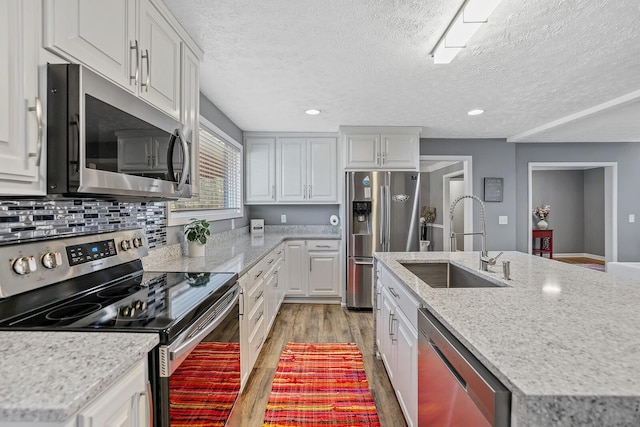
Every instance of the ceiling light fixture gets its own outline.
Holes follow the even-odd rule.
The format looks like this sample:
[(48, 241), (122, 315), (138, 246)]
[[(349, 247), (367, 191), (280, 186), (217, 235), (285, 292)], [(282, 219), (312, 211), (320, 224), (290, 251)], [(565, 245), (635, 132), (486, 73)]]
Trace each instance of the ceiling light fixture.
[(479, 115), (485, 112), (481, 109), (473, 109), (475, 110), (470, 110), (467, 114), (471, 116)]
[(308, 109), (304, 112), (308, 115), (319, 115), (321, 112), (321, 110), (315, 109)]
[(456, 15), (438, 41), (431, 54), (434, 59), (434, 64), (447, 64), (451, 62), (458, 53), (462, 50), (481, 25), (487, 22), (489, 16), (495, 9), (502, 0), (466, 0), (458, 11)]

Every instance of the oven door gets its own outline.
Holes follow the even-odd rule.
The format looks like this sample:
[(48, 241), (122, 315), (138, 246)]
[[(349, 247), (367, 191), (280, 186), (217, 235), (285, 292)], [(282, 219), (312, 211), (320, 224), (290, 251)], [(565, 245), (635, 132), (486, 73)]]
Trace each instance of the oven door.
[(156, 393), (157, 401), (157, 426), (168, 426), (172, 424), (187, 425), (204, 420), (223, 425), (231, 425), (230, 419), (237, 417), (235, 409), (239, 408), (238, 399), (240, 388), (239, 294), (241, 288), (236, 284), (213, 306), (195, 321), (168, 345), (161, 345), (158, 350), (158, 373)]

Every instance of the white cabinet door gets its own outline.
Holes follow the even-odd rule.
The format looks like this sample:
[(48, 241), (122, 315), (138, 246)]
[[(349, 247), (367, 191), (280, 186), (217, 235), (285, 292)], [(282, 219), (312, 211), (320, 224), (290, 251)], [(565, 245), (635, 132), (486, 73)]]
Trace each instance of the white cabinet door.
[(137, 90), (135, 83), (137, 53), (135, 49), (136, 33), (136, 0), (45, 0), (45, 47), (73, 62), (85, 64), (133, 92)]
[[(41, 13), (40, 2), (36, 0), (2, 0), (0, 4), (0, 195), (42, 195), (46, 194), (44, 173), (46, 160), (44, 141), (45, 132), (41, 108), (35, 109), (40, 104), (38, 89), (38, 54), (40, 42), (41, 26), (40, 19)], [(41, 113), (39, 121), (37, 113)]]
[(336, 138), (308, 138), (307, 143), (308, 160), (307, 167), (307, 200), (314, 202), (337, 202), (337, 143)]
[(143, 360), (133, 368), (85, 409), (80, 411), (77, 418), (79, 427), (132, 427), (145, 426), (150, 424), (151, 417), (149, 405), (149, 396), (147, 390), (147, 374), (146, 361)]
[(307, 200), (307, 184), (306, 180), (307, 176), (307, 144), (305, 138), (279, 138), (277, 149), (277, 163), (276, 168), (278, 172), (277, 189), (277, 198), (278, 202), (299, 202)]
[(383, 168), (415, 168), (419, 167), (419, 158), (416, 153), (419, 153), (419, 143), (417, 135), (409, 134), (381, 134), (381, 151), (382, 155), (381, 164)]
[(181, 43), (180, 37), (155, 7), (149, 0), (140, 0), (139, 6), (140, 78), (140, 97), (147, 100), (152, 104), (174, 117), (180, 120), (180, 87), (181, 77), (180, 73)]
[(395, 377), (394, 387), (396, 391), (397, 398), (404, 413), (408, 424), (411, 427), (417, 426), (417, 392), (418, 388), (417, 379), (418, 368), (417, 363), (417, 353), (418, 339), (417, 332), (404, 315), (401, 310), (397, 310), (395, 316), (393, 336), (397, 339), (394, 343), (397, 349), (397, 356), (394, 369)]
[(197, 152), (199, 154), (199, 61), (195, 54), (184, 44), (182, 44), (182, 92), (181, 121), (191, 132), (191, 136), (186, 135), (186, 138), (191, 140), (191, 172), (192, 196), (197, 196), (199, 192), (199, 164)]
[(306, 248), (305, 241), (295, 241), (294, 240), (286, 242), (285, 254), (287, 271), (286, 278), (287, 286), (286, 296), (307, 296), (308, 292), (308, 269), (306, 265)]
[(392, 297), (386, 288), (383, 288), (381, 292), (381, 305), (380, 316), (376, 321), (380, 323), (379, 334), (379, 349), (382, 360), (387, 370), (390, 381), (393, 382), (394, 376), (393, 364), (395, 359), (393, 359), (392, 330), (393, 317), (395, 306)]
[(309, 267), (308, 286), (309, 296), (339, 296), (339, 252), (335, 251), (308, 251)]
[(380, 134), (345, 134), (346, 156), (346, 167), (363, 169), (380, 167)]
[(246, 203), (271, 203), (275, 202), (275, 164), (275, 138), (268, 137), (264, 138), (260, 137), (247, 137), (245, 140), (245, 169)]

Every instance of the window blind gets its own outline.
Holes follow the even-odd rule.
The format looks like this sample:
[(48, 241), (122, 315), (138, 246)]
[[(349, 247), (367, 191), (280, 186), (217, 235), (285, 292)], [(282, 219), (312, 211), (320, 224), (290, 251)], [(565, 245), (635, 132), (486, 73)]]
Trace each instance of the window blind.
[(199, 151), (198, 155), (199, 169), (199, 197), (183, 201), (173, 202), (172, 211), (213, 210), (232, 210), (240, 212), (242, 205), (241, 151), (239, 147), (223, 139), (201, 126), (199, 130)]

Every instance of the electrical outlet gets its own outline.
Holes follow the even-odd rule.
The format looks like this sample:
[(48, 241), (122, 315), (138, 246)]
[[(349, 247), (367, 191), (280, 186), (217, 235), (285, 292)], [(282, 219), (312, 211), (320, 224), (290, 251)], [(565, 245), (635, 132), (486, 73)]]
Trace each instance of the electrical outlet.
[(629, 215), (628, 219), (629, 223), (635, 223), (635, 214), (629, 214)]
[(508, 216), (499, 216), (499, 223), (500, 225), (504, 225), (508, 224)]
[(286, 214), (281, 214), (281, 223), (286, 223), (287, 221), (287, 219)]

